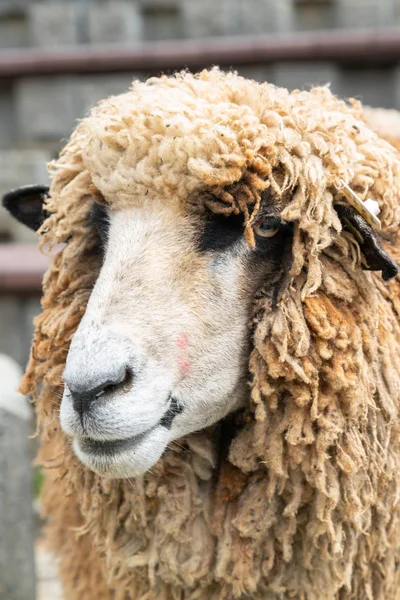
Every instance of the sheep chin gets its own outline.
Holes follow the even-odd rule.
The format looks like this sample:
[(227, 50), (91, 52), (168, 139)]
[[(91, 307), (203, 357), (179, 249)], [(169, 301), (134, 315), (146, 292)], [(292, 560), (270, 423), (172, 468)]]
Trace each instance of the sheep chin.
[(85, 441), (76, 438), (73, 443), (73, 448), (75, 453), (78, 458), (85, 466), (99, 475), (108, 478), (120, 478), (137, 477), (144, 474), (147, 471), (160, 459), (166, 447), (170, 441), (170, 431), (165, 427), (160, 425), (141, 435), (131, 439), (131, 443), (124, 443), (123, 449), (118, 449), (114, 452), (104, 451), (89, 452), (85, 450)]

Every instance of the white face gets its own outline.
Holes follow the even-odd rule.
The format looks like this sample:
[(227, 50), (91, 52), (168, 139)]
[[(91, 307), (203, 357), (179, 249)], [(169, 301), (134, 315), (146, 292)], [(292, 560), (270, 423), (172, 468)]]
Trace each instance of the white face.
[[(174, 207), (149, 205), (110, 213), (107, 217), (109, 227), (105, 239), (104, 262), (84, 315), (71, 343), (64, 374), (65, 389), (61, 406), (61, 426), (72, 439), (75, 453), (86, 466), (99, 474), (110, 477), (132, 477), (144, 473), (159, 459), (169, 442), (213, 424), (245, 403), (247, 398), (247, 369), (250, 339), (249, 325), (253, 295), (261, 283), (273, 287), (282, 269), (282, 254), (287, 232), (281, 230), (273, 237), (260, 238), (255, 251), (244, 240), (240, 217), (226, 217), (211, 215), (209, 219), (180, 214)], [(98, 227), (100, 211), (96, 208), (95, 217)]]

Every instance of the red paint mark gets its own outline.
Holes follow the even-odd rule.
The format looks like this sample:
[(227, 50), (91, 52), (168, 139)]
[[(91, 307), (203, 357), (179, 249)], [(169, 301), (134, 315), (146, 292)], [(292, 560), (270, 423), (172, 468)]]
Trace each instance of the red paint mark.
[(187, 359), (181, 358), (179, 360), (179, 366), (182, 374), (185, 375), (190, 371), (191, 366), (190, 362)]
[(183, 333), (178, 336), (176, 344), (178, 348), (184, 351), (188, 351), (187, 350), (189, 342), (189, 336), (187, 333)]
[(190, 370), (191, 366), (190, 362), (187, 357), (188, 352), (189, 340), (189, 336), (187, 333), (183, 333), (178, 336), (176, 343), (177, 348), (180, 350), (179, 365), (180, 370), (182, 375), (186, 375)]

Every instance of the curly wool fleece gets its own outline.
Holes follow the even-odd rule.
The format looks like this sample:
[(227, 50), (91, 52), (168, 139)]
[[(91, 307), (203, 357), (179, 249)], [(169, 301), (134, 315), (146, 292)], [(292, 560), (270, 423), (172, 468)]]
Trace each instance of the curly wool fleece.
[[(214, 70), (195, 76), (186, 73), (134, 83), (128, 93), (102, 101), (79, 125), (51, 170), (53, 178), (42, 244), (68, 243), (53, 259), (44, 281), (43, 312), (37, 319), (33, 350), (22, 387), (36, 402), (41, 438), (40, 460), (48, 469), (43, 500), (53, 546), (60, 557), (60, 572), (68, 600), (224, 600), (252, 598), (259, 600), (397, 600), (400, 596), (400, 450), (399, 439), (400, 351), (398, 281), (384, 283), (379, 275), (361, 270), (363, 257), (352, 233), (343, 231), (333, 205), (334, 192), (344, 180), (364, 198), (369, 195), (379, 202), (388, 251), (398, 257), (395, 236), (399, 223), (400, 166), (396, 150), (365, 126), (360, 106), (342, 103), (327, 88), (291, 92)], [(181, 454), (168, 450), (150, 473), (131, 481), (102, 479), (79, 464), (60, 428), (58, 416), (62, 374), (69, 342), (81, 319), (100, 266), (95, 232), (88, 228), (87, 215), (94, 198), (117, 207), (158, 200), (244, 213), (248, 243), (253, 243), (251, 224), (260, 202), (260, 192), (271, 186), (285, 219), (294, 223), (293, 259), (288, 284), (276, 308), (272, 308), (267, 289), (254, 303), (253, 346), (249, 359), (250, 397), (246, 412), (221, 425), (190, 436), (180, 442), (187, 450)]]

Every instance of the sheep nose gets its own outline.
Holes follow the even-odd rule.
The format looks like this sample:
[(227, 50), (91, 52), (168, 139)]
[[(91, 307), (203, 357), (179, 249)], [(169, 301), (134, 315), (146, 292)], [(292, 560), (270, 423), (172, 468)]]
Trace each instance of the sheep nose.
[(71, 383), (67, 386), (71, 395), (74, 409), (82, 419), (84, 414), (89, 412), (94, 402), (103, 399), (106, 401), (109, 396), (125, 389), (132, 383), (133, 374), (129, 368), (125, 368), (112, 375), (108, 374), (107, 378), (103, 381), (94, 386), (92, 382), (90, 385)]
[(128, 392), (134, 377), (134, 371), (136, 362), (134, 349), (131, 342), (107, 328), (91, 320), (87, 323), (83, 320), (73, 338), (69, 350), (63, 375), (66, 395), (75, 412), (82, 417), (86, 413), (93, 409), (95, 404), (105, 403), (124, 392)]

